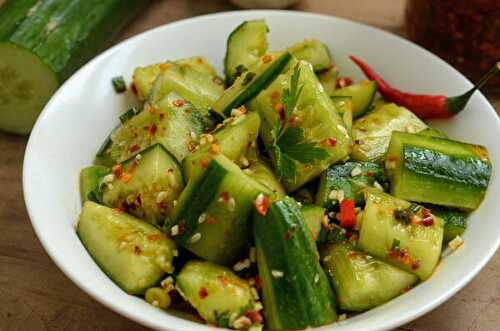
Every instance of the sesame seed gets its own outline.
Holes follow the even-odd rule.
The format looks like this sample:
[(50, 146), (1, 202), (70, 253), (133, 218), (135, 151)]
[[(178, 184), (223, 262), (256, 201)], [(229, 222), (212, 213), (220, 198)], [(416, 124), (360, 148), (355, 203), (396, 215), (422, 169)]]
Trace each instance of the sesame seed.
[(198, 219), (198, 223), (201, 224), (207, 219), (207, 215), (206, 213), (202, 213), (199, 217)]
[(114, 174), (109, 174), (105, 176), (104, 176), (102, 180), (103, 183), (108, 183), (112, 182), (115, 178)]
[(363, 172), (362, 171), (361, 167), (357, 166), (353, 168), (351, 172), (351, 176), (354, 177), (359, 175)]
[(328, 255), (324, 258), (323, 259), (324, 262), (328, 262), (331, 258), (331, 257), (332, 256)]
[(195, 243), (199, 241), (200, 240), (202, 236), (201, 233), (196, 233), (190, 238), (190, 242), (193, 243)]
[(249, 255), (250, 261), (255, 263), (256, 261), (256, 251), (255, 247), (251, 247), (249, 251)]
[(384, 189), (381, 184), (377, 181), (374, 181), (374, 188), (375, 188), (381, 191), (384, 191)]
[(167, 195), (168, 195), (166, 191), (160, 191), (157, 195), (156, 199), (156, 203), (159, 204), (164, 201), (167, 197)]
[(136, 160), (141, 160), (142, 159), (142, 155), (141, 154), (137, 154), (135, 157)]
[(234, 321), (233, 326), (236, 329), (241, 329), (248, 328), (252, 323), (252, 322), (249, 318), (245, 316), (242, 316), (240, 317)]
[(234, 198), (232, 196), (228, 201), (228, 207), (229, 211), (235, 211), (235, 207), (236, 207), (235, 205), (236, 203)]
[(260, 298), (258, 292), (255, 287), (251, 287), (251, 293), (254, 299), (254, 300), (258, 300)]
[(459, 247), (463, 245), (463, 239), (459, 236), (457, 235), (455, 238), (448, 243), (449, 247), (454, 251), (456, 251)]
[(174, 225), (171, 229), (171, 235), (174, 236), (178, 235), (179, 231), (179, 227), (178, 225)]
[(233, 265), (232, 269), (237, 272), (250, 267), (250, 261), (249, 259), (245, 259), (241, 261), (239, 261)]
[(314, 283), (318, 283), (318, 282), (320, 278), (320, 276), (317, 272), (314, 278)]
[(241, 165), (246, 168), (247, 167), (249, 166), (249, 162), (247, 158), (244, 156), (242, 156), (240, 160)]
[(280, 278), (284, 276), (284, 275), (283, 271), (277, 270), (272, 270), (271, 272), (272, 276), (276, 278)]

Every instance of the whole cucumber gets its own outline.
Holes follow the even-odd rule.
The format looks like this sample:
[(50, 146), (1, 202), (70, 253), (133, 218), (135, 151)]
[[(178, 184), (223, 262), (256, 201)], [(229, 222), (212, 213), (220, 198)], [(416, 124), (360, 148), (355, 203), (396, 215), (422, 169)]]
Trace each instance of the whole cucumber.
[(119, 0), (7, 0), (0, 8), (0, 129), (21, 134), (29, 133), (38, 115), (46, 103), (63, 81), (106, 46), (119, 30), (127, 24), (150, 0), (123, 1)]

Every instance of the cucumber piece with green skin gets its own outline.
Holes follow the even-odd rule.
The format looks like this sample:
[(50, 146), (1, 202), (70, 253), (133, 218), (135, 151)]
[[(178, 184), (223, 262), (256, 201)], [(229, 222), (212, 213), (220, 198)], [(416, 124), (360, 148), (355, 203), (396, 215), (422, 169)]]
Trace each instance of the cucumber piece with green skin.
[(99, 267), (121, 288), (129, 294), (141, 294), (161, 280), (165, 273), (170, 273), (174, 271), (172, 261), (177, 252), (175, 242), (167, 237), (157, 228), (134, 217), (122, 212), (100, 205), (90, 201), (84, 203), (78, 224), (77, 233), (82, 243)]
[(65, 0), (29, 1), (9, 0), (0, 9), (0, 91), (0, 129), (16, 133), (25, 134), (29, 133), (38, 115), (50, 97), (64, 80), (111, 41), (115, 34), (133, 18), (149, 1), (143, 0), (128, 2), (117, 0), (81, 0), (69, 2)]
[(107, 206), (121, 209), (152, 224), (160, 225), (163, 221), (172, 211), (174, 202), (180, 194), (184, 187), (184, 183), (180, 166), (172, 155), (160, 144), (155, 144), (128, 160), (121, 163), (118, 169), (112, 177), (102, 185), (102, 202)]
[(322, 223), (326, 213), (326, 209), (322, 207), (314, 205), (303, 205), (300, 209), (304, 222), (310, 231), (312, 235), (313, 240), (316, 241), (318, 237), (322, 227)]
[(104, 165), (102, 166), (112, 167), (116, 163), (114, 159), (117, 159), (119, 155), (118, 149), (112, 150), (113, 143), (111, 139), (113, 133), (117, 131), (122, 125), (117, 125), (106, 137), (104, 141), (99, 148), (96, 154), (95, 162), (99, 165)]
[(231, 32), (227, 41), (226, 52), (224, 60), (224, 70), (226, 78), (226, 85), (231, 86), (237, 78), (244, 72), (255, 66), (259, 61), (260, 57), (266, 53), (268, 47), (267, 36), (269, 29), (264, 19), (256, 20), (244, 21)]
[(291, 53), (296, 59), (308, 62), (312, 65), (315, 72), (319, 72), (323, 70), (328, 69), (331, 64), (332, 59), (331, 54), (327, 46), (317, 39), (313, 38), (308, 38), (289, 47), (287, 51)]
[(374, 110), (354, 122), (352, 132), (354, 143), (354, 147), (351, 156), (353, 160), (362, 162), (371, 161), (381, 161), (386, 154), (393, 131), (404, 131), (412, 133), (420, 132), (428, 127), (424, 122), (420, 120), (417, 116), (405, 108), (391, 103)]
[[(302, 129), (304, 137), (304, 143), (310, 143), (323, 148), (329, 156), (322, 160), (315, 159), (310, 163), (300, 163), (293, 159), (296, 171), (294, 176), (280, 179), (288, 193), (292, 192), (313, 179), (332, 164), (347, 158), (351, 151), (352, 145), (352, 140), (346, 127), (331, 101), (322, 88), (310, 65), (306, 62), (298, 62), (298, 67), (293, 63), (289, 66), (289, 70), (277, 77), (271, 85), (260, 93), (249, 105), (250, 109), (258, 110), (262, 121), (259, 133), (266, 147), (271, 151), (273, 144), (272, 131), (280, 120), (280, 115), (276, 112), (275, 107), (280, 100), (276, 96), (282, 95), (285, 88), (289, 88), (291, 76), (297, 67), (300, 72), (298, 87), (302, 89), (296, 107), (291, 116), (295, 119), (295, 127)], [(290, 129), (291, 124), (286, 122), (284, 130)], [(276, 171), (276, 160), (272, 157), (273, 166)], [(329, 143), (323, 146), (324, 141)]]
[(191, 260), (187, 263), (176, 278), (176, 287), (181, 294), (197, 311), (204, 320), (220, 327), (232, 327), (229, 322), (237, 319), (242, 316), (248, 311), (254, 311), (255, 304), (251, 289), (248, 283), (234, 274), (227, 268), (208, 262)]
[(148, 103), (154, 104), (160, 101), (167, 95), (174, 92), (191, 103), (205, 116), (209, 117), (209, 110), (214, 102), (216, 102), (224, 92), (224, 87), (211, 76), (198, 71), (187, 65), (182, 65), (172, 62), (164, 63), (164, 68), (157, 77), (154, 82), (148, 97)]
[(467, 227), (467, 213), (458, 210), (432, 205), (426, 206), (431, 210), (433, 214), (443, 219), (444, 223), (444, 234), (443, 243), (446, 244), (450, 241), (457, 237), (462, 235)]
[(80, 175), (80, 194), (82, 203), (89, 200), (96, 202), (100, 201), (100, 197), (96, 196), (99, 188), (100, 182), (103, 177), (111, 172), (111, 170), (109, 167), (98, 165), (87, 167), (81, 170)]
[(353, 103), (353, 117), (356, 118), (360, 117), (366, 113), (370, 108), (375, 96), (376, 92), (376, 85), (374, 81), (369, 81), (365, 80), (358, 83), (335, 90), (332, 94), (332, 96), (351, 96)]
[(318, 78), (322, 85), (327, 95), (332, 95), (336, 88), (336, 80), (339, 74), (339, 72), (337, 68), (332, 64), (327, 68), (317, 73)]
[(245, 154), (255, 141), (258, 135), (260, 124), (260, 116), (255, 112), (250, 112), (243, 115), (226, 119), (224, 123), (211, 134), (203, 137), (206, 142), (204, 145), (200, 145), (198, 149), (191, 154), (187, 155), (182, 163), (184, 176), (187, 179), (189, 179), (199, 172), (201, 167), (201, 162), (207, 162), (212, 155), (210, 151), (214, 149), (215, 144), (220, 152), (232, 161), (236, 163), (240, 163)]
[(198, 256), (212, 262), (228, 266), (238, 260), (244, 253), (251, 239), (251, 223), (250, 217), (255, 199), (260, 193), (272, 194), (266, 187), (246, 175), (238, 166), (223, 155), (219, 154), (213, 157), (204, 170), (191, 178), (179, 199), (172, 218), (175, 224), (171, 228), (171, 232), (174, 237), (182, 246)]
[(373, 256), (393, 265), (416, 275), (422, 280), (428, 279), (439, 261), (443, 239), (444, 223), (442, 219), (433, 214), (431, 224), (427, 224), (422, 221), (422, 209), (403, 220), (398, 215), (409, 210), (413, 205), (406, 201), (391, 196), (378, 190), (368, 188), (364, 190), (366, 206), (363, 212), (363, 218), (359, 236), (359, 246)]
[(254, 161), (250, 161), (250, 166), (244, 169), (243, 172), (266, 187), (271, 191), (272, 191), (276, 198), (283, 198), (286, 194), (286, 192), (268, 164), (260, 158)]
[(142, 109), (136, 107), (132, 107), (124, 113), (119, 116), (120, 121), (123, 125), (124, 124), (133, 117), (142, 111)]
[(341, 244), (330, 244), (322, 247), (321, 252), (321, 257), (326, 272), (335, 290), (339, 307), (343, 310), (361, 312), (380, 305), (403, 293), (414, 284), (418, 281), (417, 277), (410, 273), (383, 262), (365, 253), (355, 249), (349, 245), (340, 243)]
[(429, 127), (419, 132), (418, 133), (418, 134), (428, 136), (430, 136), (442, 138), (448, 138), (448, 136), (443, 132), (433, 128)]
[(197, 142), (204, 130), (204, 121), (203, 117), (192, 104), (175, 93), (171, 93), (155, 104), (150, 104), (146, 103), (144, 110), (129, 120), (121, 127), (111, 134), (112, 145), (107, 149), (106, 153), (112, 157), (116, 162), (121, 162), (128, 159), (132, 156), (144, 149), (156, 143), (160, 143), (180, 162), (191, 152), (195, 149)]
[[(165, 62), (161, 63), (157, 63), (142, 67), (135, 67), (133, 75), (133, 83), (137, 91), (137, 95), (140, 100), (146, 100), (151, 91), (151, 90), (156, 79), (161, 72), (169, 67), (169, 62)], [(194, 70), (206, 76), (210, 77), (215, 84), (222, 86), (222, 80), (217, 75), (214, 68), (212, 67), (204, 57), (200, 56), (190, 57), (191, 58), (180, 59), (172, 62), (180, 66), (174, 68), (188, 68), (188, 73)], [(204, 84), (210, 86), (213, 84)]]
[(221, 97), (212, 105), (212, 111), (224, 118), (230, 116), (232, 110), (246, 103), (256, 96), (261, 91), (267, 87), (281, 72), (288, 64), (292, 58), (290, 52), (285, 52), (277, 54), (269, 54), (264, 56), (255, 66), (251, 71), (246, 71), (243, 75), (239, 76), (231, 86), (225, 90)]
[(264, 313), (267, 327), (272, 330), (304, 329), (308, 327), (315, 327), (330, 323), (336, 320), (335, 297), (327, 278), (319, 262), (316, 246), (305, 224), (298, 204), (291, 198), (286, 198), (271, 203), (265, 216), (254, 212), (254, 234), (259, 275), (262, 284), (263, 294)]
[(346, 199), (354, 200), (359, 203), (359, 198), (358, 193), (365, 187), (373, 186), (376, 180), (381, 180), (384, 176), (383, 168), (376, 163), (368, 162), (361, 163), (357, 162), (345, 162), (347, 163), (330, 166), (321, 176), (315, 203), (318, 205), (331, 209), (334, 207), (333, 203), (337, 204), (338, 200), (333, 200), (329, 197), (333, 189), (338, 192), (342, 191), (341, 195)]
[(386, 158), (385, 164), (391, 184), (391, 194), (402, 199), (413, 201), (458, 208), (466, 210), (474, 210), (480, 205), (487, 190), (492, 171), (492, 167), (486, 147), (441, 138), (398, 132), (393, 132)]

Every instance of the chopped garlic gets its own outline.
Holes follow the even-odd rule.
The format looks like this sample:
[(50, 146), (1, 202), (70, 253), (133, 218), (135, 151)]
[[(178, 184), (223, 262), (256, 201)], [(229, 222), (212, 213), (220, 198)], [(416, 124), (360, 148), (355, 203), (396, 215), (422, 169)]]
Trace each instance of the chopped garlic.
[(277, 270), (272, 270), (271, 272), (272, 276), (276, 278), (280, 278), (284, 276), (284, 275), (283, 271)]
[(195, 243), (199, 241), (200, 240), (202, 236), (201, 233), (196, 233), (190, 238), (190, 242), (193, 243)]
[(448, 245), (453, 251), (456, 251), (459, 247), (463, 245), (463, 239), (459, 236), (457, 235), (454, 239), (449, 242)]
[(374, 181), (374, 188), (375, 188), (381, 191), (384, 191), (384, 189), (381, 184), (377, 181)]
[(179, 231), (179, 227), (178, 225), (174, 225), (171, 229), (171, 235), (174, 236), (178, 235)]
[(351, 176), (354, 177), (359, 175), (363, 172), (362, 171), (361, 167), (357, 166), (353, 168), (351, 172)]

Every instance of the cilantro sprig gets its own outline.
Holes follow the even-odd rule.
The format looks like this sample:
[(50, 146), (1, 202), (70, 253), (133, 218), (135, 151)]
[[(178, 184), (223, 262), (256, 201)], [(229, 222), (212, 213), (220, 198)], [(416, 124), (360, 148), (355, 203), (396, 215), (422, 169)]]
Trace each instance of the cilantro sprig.
[(297, 64), (290, 78), (290, 87), (284, 89), (281, 98), (284, 115), (282, 121), (279, 117), (271, 132), (273, 140), (272, 149), (275, 159), (277, 173), (280, 178), (286, 178), (295, 180), (296, 172), (296, 166), (294, 161), (304, 164), (311, 163), (317, 160), (322, 160), (329, 157), (329, 153), (323, 148), (317, 147), (315, 143), (305, 142), (305, 138), (303, 129), (299, 127), (293, 127), (287, 126), (288, 121), (295, 109), (297, 105), (298, 100), (303, 89), (303, 85), (299, 86), (300, 72), (300, 68)]

